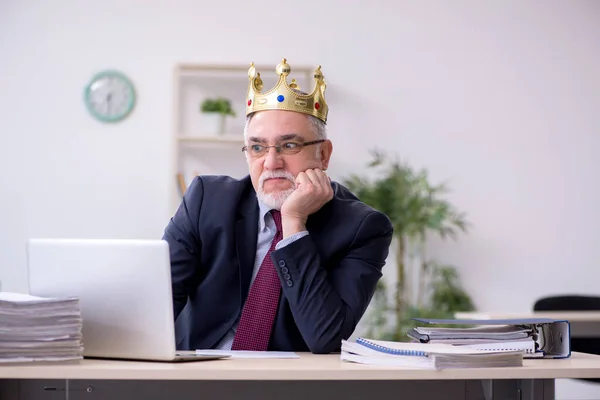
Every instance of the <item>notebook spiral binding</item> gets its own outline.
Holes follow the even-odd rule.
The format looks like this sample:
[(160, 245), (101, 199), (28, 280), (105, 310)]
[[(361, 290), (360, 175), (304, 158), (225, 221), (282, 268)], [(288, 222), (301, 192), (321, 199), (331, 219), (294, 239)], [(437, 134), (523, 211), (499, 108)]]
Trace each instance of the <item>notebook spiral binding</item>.
[(398, 355), (417, 356), (426, 356), (428, 355), (425, 351), (411, 350), (403, 350), (393, 349), (386, 347), (378, 345), (362, 338), (356, 338), (356, 342), (364, 346), (372, 349), (378, 351), (388, 354)]
[[(357, 338), (356, 342), (368, 348), (388, 354), (396, 355), (419, 356), (429, 356), (428, 352), (416, 350), (404, 350), (394, 349), (379, 345), (373, 343), (368, 340), (361, 338)], [(499, 349), (495, 348), (478, 348), (478, 350), (493, 352), (500, 350), (505, 351), (523, 351), (528, 354), (536, 353), (536, 350), (527, 349), (519, 348), (504, 348)]]

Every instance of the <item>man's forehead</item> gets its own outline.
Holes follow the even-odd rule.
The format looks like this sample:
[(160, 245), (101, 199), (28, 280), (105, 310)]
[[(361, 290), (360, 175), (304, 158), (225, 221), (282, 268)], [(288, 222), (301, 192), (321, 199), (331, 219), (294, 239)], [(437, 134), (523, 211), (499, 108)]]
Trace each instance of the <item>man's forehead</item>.
[(303, 135), (299, 133), (285, 133), (280, 135), (270, 136), (271, 137), (257, 135), (253, 134), (249, 137), (249, 141), (260, 143), (266, 143), (270, 141), (280, 142), (287, 141), (291, 141), (304, 142), (308, 139)]

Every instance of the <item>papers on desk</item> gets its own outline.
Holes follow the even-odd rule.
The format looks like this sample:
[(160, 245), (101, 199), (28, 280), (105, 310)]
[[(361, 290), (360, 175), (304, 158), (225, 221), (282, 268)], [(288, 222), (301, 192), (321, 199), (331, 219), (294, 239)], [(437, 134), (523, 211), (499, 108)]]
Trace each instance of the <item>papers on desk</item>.
[(196, 350), (196, 354), (205, 354), (209, 355), (216, 354), (224, 354), (228, 355), (232, 358), (249, 359), (274, 359), (299, 358), (299, 356), (293, 352), (262, 351), (247, 351), (233, 350), (229, 351), (208, 349), (204, 350)]
[[(521, 350), (525, 352), (524, 358), (570, 358), (570, 325), (568, 321), (557, 321), (549, 319), (507, 319), (485, 320), (433, 319), (414, 319), (422, 323), (426, 326), (417, 327), (408, 331), (408, 336), (418, 343), (433, 344), (439, 343), (491, 351), (500, 350)], [(436, 324), (450, 325), (452, 327), (435, 327)], [(467, 329), (459, 326), (454, 327), (451, 325), (466, 325)]]
[(51, 362), (78, 360), (83, 359), (82, 324), (78, 298), (69, 298), (57, 299), (36, 297), (24, 294), (7, 292), (0, 292), (0, 363), (34, 362), (32, 361)]
[(392, 366), (425, 369), (470, 368), (504, 367), (515, 367), (523, 365), (523, 351), (505, 350), (490, 351), (446, 344), (436, 344), (393, 342), (358, 338), (355, 342), (342, 340), (341, 360), (351, 362), (381, 366)]
[(498, 342), (526, 340), (531, 341), (531, 328), (527, 328), (520, 326), (503, 325), (501, 326), (480, 326), (469, 328), (449, 328), (427, 327), (417, 327), (408, 331), (408, 336), (418, 341), (432, 343), (468, 344)]
[[(568, 321), (535, 318), (531, 319), (464, 320), (452, 319), (431, 319), (413, 318), (425, 325), (408, 331), (408, 336), (413, 339), (413, 343), (379, 341), (360, 338), (355, 342), (342, 342), (342, 360), (379, 365), (390, 365), (427, 368), (454, 368), (505, 367), (522, 365), (523, 358), (567, 358), (571, 356), (570, 343), (570, 325)], [(437, 324), (450, 325), (451, 327), (433, 326)], [(473, 326), (464, 328), (459, 325)]]

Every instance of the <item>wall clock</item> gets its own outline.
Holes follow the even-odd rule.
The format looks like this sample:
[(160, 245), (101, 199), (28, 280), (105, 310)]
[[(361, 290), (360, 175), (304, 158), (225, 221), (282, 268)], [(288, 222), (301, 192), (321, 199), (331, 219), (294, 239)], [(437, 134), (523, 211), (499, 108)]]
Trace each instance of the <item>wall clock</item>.
[(85, 88), (84, 99), (88, 111), (97, 119), (103, 122), (117, 122), (122, 120), (128, 116), (134, 108), (136, 101), (136, 94), (134, 86), (130, 79), (120, 72), (112, 70), (107, 70), (96, 74)]

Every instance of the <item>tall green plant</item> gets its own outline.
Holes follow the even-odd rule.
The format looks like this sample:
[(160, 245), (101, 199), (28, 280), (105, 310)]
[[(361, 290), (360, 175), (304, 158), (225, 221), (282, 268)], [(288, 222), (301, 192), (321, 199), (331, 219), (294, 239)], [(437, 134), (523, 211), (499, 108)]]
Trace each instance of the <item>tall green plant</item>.
[[(468, 226), (465, 215), (457, 211), (443, 196), (448, 190), (445, 184), (431, 185), (427, 170), (414, 170), (409, 164), (394, 160), (390, 160), (382, 151), (374, 150), (372, 152), (373, 159), (368, 166), (379, 171), (379, 175), (375, 180), (352, 174), (343, 183), (362, 201), (387, 215), (394, 225), (397, 281), (391, 293), (384, 282), (380, 280), (373, 302), (375, 309), (370, 334), (382, 338), (392, 340), (405, 340), (406, 331), (414, 326), (413, 317), (451, 317), (455, 311), (470, 311), (474, 309), (471, 299), (461, 287), (456, 269), (449, 265), (442, 265), (428, 258), (426, 245), (429, 235), (437, 235), (443, 239), (456, 237), (459, 232), (467, 232)], [(418, 284), (410, 286), (407, 280), (408, 270), (418, 275)]]

